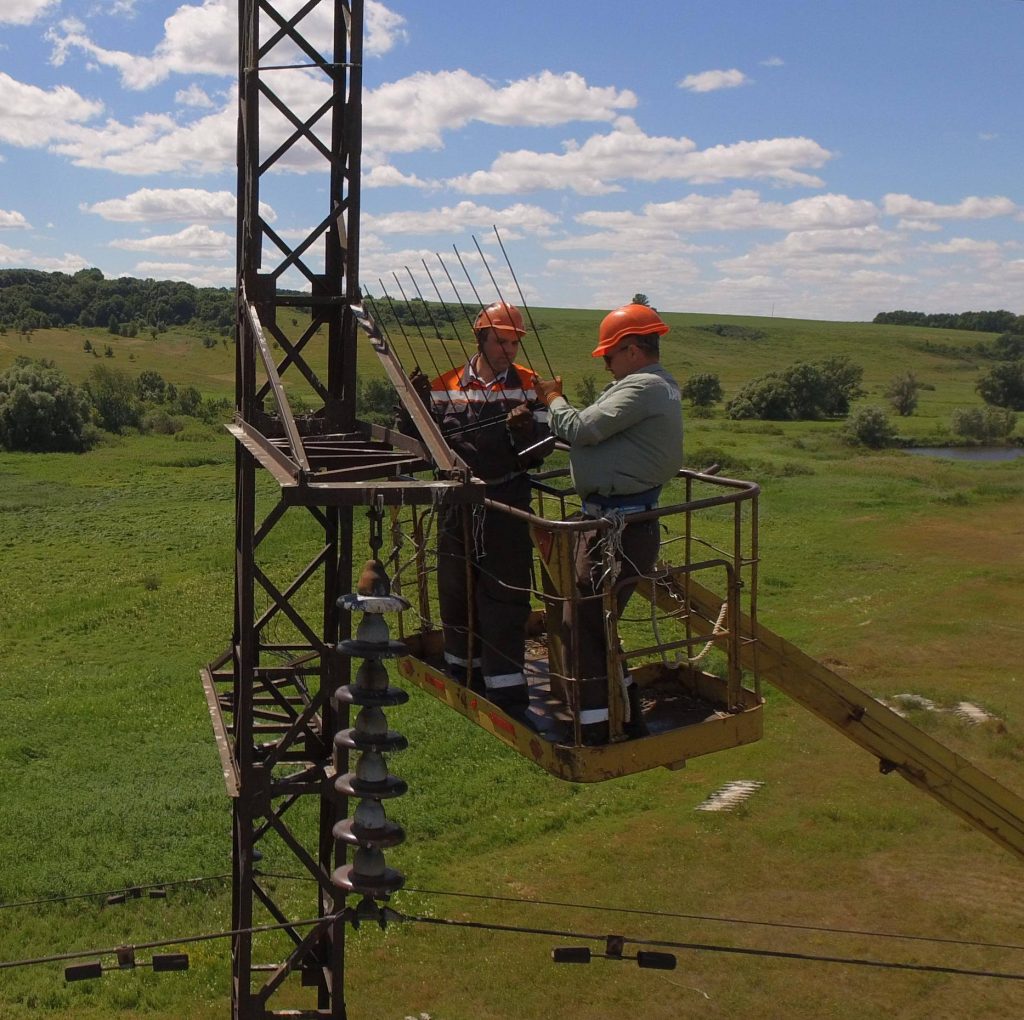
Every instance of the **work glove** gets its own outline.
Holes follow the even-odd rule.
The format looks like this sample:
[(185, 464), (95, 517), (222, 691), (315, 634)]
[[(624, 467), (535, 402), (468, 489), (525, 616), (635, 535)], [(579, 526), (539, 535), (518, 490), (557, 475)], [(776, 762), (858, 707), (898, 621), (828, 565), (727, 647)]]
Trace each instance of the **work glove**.
[(428, 377), (423, 373), (419, 367), (415, 367), (409, 376), (409, 380), (413, 389), (423, 404), (428, 407), (430, 406), (431, 383)]
[(511, 409), (506, 418), (506, 424), (509, 431), (513, 436), (522, 439), (529, 438), (533, 430), (534, 420), (532, 412), (526, 403), (522, 403)]

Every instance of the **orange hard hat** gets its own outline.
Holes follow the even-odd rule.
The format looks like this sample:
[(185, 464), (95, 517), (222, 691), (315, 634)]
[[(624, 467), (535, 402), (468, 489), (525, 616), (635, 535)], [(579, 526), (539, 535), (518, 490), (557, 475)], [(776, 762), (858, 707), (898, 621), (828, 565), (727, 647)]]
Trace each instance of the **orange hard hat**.
[(637, 304), (627, 304), (611, 312), (602, 320), (599, 331), (599, 343), (592, 353), (593, 358), (609, 353), (625, 336), (653, 334), (663, 335), (668, 332), (669, 328), (653, 309), (645, 305)]
[(526, 331), (522, 315), (515, 306), (498, 301), (480, 310), (473, 324), (474, 331), (490, 328), (495, 330), (500, 336), (504, 334), (511, 334), (517, 337), (525, 335)]

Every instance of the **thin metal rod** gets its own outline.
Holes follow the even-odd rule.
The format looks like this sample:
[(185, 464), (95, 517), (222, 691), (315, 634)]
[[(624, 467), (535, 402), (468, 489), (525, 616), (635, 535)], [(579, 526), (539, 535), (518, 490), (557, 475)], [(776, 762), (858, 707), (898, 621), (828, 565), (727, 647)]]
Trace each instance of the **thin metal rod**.
[[(411, 341), (397, 312), (394, 301), (381, 280), (379, 278), (384, 295), (388, 302), (389, 307), (394, 318), (413, 356), (415, 367), (419, 368), (418, 361), (412, 347)], [(432, 364), (436, 374), (441, 375), (442, 373), (433, 355), (431, 348), (425, 344), (425, 350)]]
[(443, 298), (436, 282), (427, 264), (425, 259), (420, 259), (422, 264), (435, 293), (448, 321), (451, 325), (456, 338), (460, 345), (464, 358), (468, 361), (471, 356), (471, 352), (467, 351), (466, 345), (458, 329), (455, 319), (452, 314)]
[(505, 248), (500, 234), (496, 225), (492, 225), (495, 235), (509, 271), (515, 284), (520, 300), (520, 305), (525, 311), (532, 330), (537, 339), (538, 345), (550, 375), (554, 377), (555, 373), (542, 343), (538, 329), (533, 319), (531, 310), (527, 304), (524, 294)]
[[(482, 308), (486, 306), (482, 300), (462, 257), (456, 246), (453, 243), (453, 249), (462, 269), (473, 292), (475, 298), (477, 302)], [(500, 302), (505, 303), (495, 282), (495, 289)], [(481, 346), (481, 354), (484, 353)], [(529, 363), (529, 358), (527, 353), (527, 360)], [(492, 283), (494, 279), (491, 275)], [(532, 371), (532, 364), (530, 366)]]
[[(505, 299), (493, 273), (478, 241), (475, 235), (471, 235), (472, 239), (484, 266), (490, 278), (495, 291), (503, 305), (509, 305)], [(525, 354), (527, 363), (531, 370), (535, 372), (528, 350), (522, 345), (523, 354)]]
[[(376, 299), (367, 294), (364, 301), (370, 305), (374, 314), (374, 320), (391, 346), (395, 347), (378, 307)], [(410, 340), (405, 334), (400, 321), (395, 314), (392, 304), (391, 311), (409, 350), (409, 354), (415, 369), (419, 369), (418, 359)], [(385, 297), (391, 302), (382, 282), (378, 279)]]
[(405, 303), (412, 316), (413, 322), (426, 350), (431, 354), (431, 360), (437, 370), (439, 375), (442, 374), (437, 365), (432, 355), (428, 340), (420, 324), (419, 319), (412, 307), (411, 303), (405, 292), (404, 288), (396, 272), (392, 272), (393, 277)]

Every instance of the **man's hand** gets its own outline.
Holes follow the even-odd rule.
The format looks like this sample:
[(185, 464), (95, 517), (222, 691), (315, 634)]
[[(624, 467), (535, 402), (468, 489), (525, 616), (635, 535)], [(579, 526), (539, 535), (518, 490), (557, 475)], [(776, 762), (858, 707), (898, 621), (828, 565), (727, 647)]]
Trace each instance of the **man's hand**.
[(535, 387), (539, 397), (545, 405), (550, 405), (550, 402), (556, 397), (563, 396), (563, 385), (561, 377), (557, 376), (554, 379), (549, 381), (538, 378), (535, 382)]
[(526, 437), (532, 432), (534, 421), (532, 413), (527, 403), (522, 403), (511, 409), (506, 418), (506, 424), (510, 432), (521, 437)]
[(429, 407), (430, 403), (431, 383), (428, 377), (423, 373), (419, 367), (415, 367), (409, 377), (413, 389), (421, 401), (425, 406)]

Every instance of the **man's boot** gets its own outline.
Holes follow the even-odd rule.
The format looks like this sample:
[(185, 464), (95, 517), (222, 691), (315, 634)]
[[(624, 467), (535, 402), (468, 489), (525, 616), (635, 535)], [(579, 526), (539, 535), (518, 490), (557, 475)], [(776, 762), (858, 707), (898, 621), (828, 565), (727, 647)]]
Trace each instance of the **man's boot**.
[(639, 685), (632, 681), (626, 687), (626, 693), (629, 709), (629, 721), (625, 723), (624, 730), (627, 737), (633, 739), (649, 735), (650, 732), (643, 718), (642, 700)]

